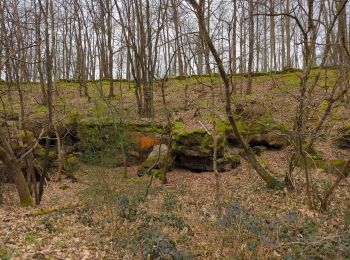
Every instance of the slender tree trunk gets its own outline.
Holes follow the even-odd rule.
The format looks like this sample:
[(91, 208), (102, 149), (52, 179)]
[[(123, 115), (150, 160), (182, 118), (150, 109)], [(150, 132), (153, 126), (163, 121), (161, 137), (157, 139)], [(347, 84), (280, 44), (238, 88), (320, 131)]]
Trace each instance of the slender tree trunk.
[(21, 206), (25, 207), (30, 206), (34, 206), (34, 202), (29, 189), (28, 185), (24, 176), (20, 168), (20, 164), (18, 162), (11, 153), (6, 147), (9, 147), (9, 145), (5, 139), (5, 135), (0, 128), (0, 133), (1, 137), (0, 142), (0, 160), (3, 161), (8, 172), (12, 174), (16, 187), (19, 197)]
[(248, 14), (249, 24), (249, 48), (248, 67), (248, 78), (247, 85), (246, 94), (251, 94), (252, 92), (252, 78), (253, 68), (254, 48), (254, 19), (253, 15), (254, 11), (254, 5), (253, 0), (249, 0)]
[[(290, 17), (288, 16), (285, 17), (285, 21), (286, 43), (286, 53), (287, 63), (287, 67), (292, 67), (291, 56), (291, 32)], [(289, 0), (286, 0), (286, 7), (285, 11), (288, 15), (290, 11), (289, 10)]]
[(201, 6), (204, 3), (200, 0), (199, 4), (194, 0), (187, 0), (192, 6), (195, 10), (198, 20), (199, 25), (202, 29), (203, 37), (214, 58), (225, 86), (226, 106), (226, 112), (234, 134), (238, 140), (240, 144), (244, 150), (246, 155), (249, 162), (257, 172), (263, 180), (267, 183), (268, 187), (275, 189), (283, 186), (281, 182), (280, 182), (269, 173), (257, 160), (253, 152), (248, 146), (240, 134), (234, 117), (232, 112), (229, 80), (228, 79), (221, 60), (214, 46), (206, 29), (204, 15)]
[(109, 97), (113, 97), (115, 96), (114, 92), (113, 81), (113, 55), (112, 28), (112, 17), (111, 19), (112, 13), (111, 15), (112, 9), (110, 4), (110, 0), (107, 0), (106, 3), (105, 7), (108, 8), (107, 19), (107, 31), (108, 51), (109, 53), (108, 58), (108, 62), (109, 90)]
[(276, 62), (275, 43), (275, 23), (274, 19), (275, 19), (273, 15), (274, 15), (274, 1), (272, 0), (270, 0), (270, 71), (276, 70)]

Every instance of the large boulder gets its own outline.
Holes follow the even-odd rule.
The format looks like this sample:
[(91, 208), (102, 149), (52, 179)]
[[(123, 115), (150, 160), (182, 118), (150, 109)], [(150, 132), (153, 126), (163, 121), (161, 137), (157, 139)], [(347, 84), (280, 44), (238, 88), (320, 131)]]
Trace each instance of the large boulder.
[[(202, 172), (213, 171), (214, 140), (212, 135), (206, 131), (201, 129), (187, 129), (185, 125), (181, 121), (177, 121), (173, 128), (172, 151), (175, 157), (175, 163), (177, 167), (189, 169), (195, 171)], [(220, 171), (228, 171), (238, 166), (240, 162), (240, 157), (236, 154), (225, 153), (225, 139), (223, 134), (220, 134), (217, 139), (217, 169)]]
[[(213, 157), (201, 157), (187, 156), (182, 154), (178, 154), (176, 157), (176, 166), (179, 167), (199, 172), (209, 172), (214, 170), (213, 167)], [(240, 158), (239, 155), (226, 155), (217, 159), (217, 169), (220, 173), (221, 172), (229, 171), (239, 166), (240, 162)]]
[(77, 171), (80, 167), (79, 162), (79, 158), (75, 155), (71, 154), (67, 156), (66, 161), (64, 166), (64, 170), (70, 173)]
[(138, 170), (138, 175), (141, 176), (147, 173), (153, 174), (160, 179), (164, 179), (164, 173), (173, 170), (174, 166), (174, 158), (172, 154), (169, 150), (168, 146), (164, 144), (159, 144), (161, 145), (156, 145), (154, 146), (152, 151), (148, 156), (146, 160), (142, 163)]
[[(244, 114), (236, 116), (236, 121), (239, 132), (250, 146), (264, 146), (270, 148), (282, 148), (288, 145), (288, 139), (286, 138), (287, 126), (284, 125), (274, 120), (270, 114), (266, 113), (258, 113), (253, 117)], [(233, 133), (231, 126), (229, 122), (219, 120), (217, 124), (219, 131), (224, 134), (228, 142), (233, 143), (239, 143), (236, 137)]]
[(130, 132), (128, 135), (129, 145), (127, 151), (127, 164), (130, 165), (138, 165), (145, 161), (154, 148), (152, 147), (159, 145), (161, 141), (161, 139), (158, 135), (154, 134), (146, 134), (138, 132)]
[(270, 148), (275, 148), (277, 149), (282, 148), (288, 145), (288, 141), (286, 137), (284, 135), (273, 132), (267, 132), (269, 133), (253, 134), (246, 136), (247, 140), (247, 141), (250, 146), (264, 146)]
[[(210, 135), (204, 130), (197, 129), (193, 130), (183, 131), (175, 133), (174, 138), (172, 143), (173, 151), (176, 155), (182, 155), (190, 157), (209, 157), (213, 156), (214, 147), (214, 143), (212, 135)], [(217, 143), (217, 151), (218, 157), (223, 157), (224, 140), (223, 136), (219, 136)]]

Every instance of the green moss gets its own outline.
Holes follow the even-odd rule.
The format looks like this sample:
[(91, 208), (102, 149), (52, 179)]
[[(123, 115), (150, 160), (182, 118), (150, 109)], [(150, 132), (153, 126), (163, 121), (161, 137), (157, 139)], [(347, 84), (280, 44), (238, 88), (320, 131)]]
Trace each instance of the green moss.
[(270, 132), (271, 130), (275, 130), (286, 131), (287, 126), (277, 123), (272, 117), (272, 115), (268, 113), (263, 113), (258, 120), (254, 122), (249, 126), (248, 130), (249, 134), (261, 134)]
[(73, 172), (78, 170), (79, 168), (79, 161), (78, 157), (72, 154), (70, 155), (66, 158), (66, 163), (64, 169), (69, 172)]
[[(146, 160), (142, 163), (142, 167), (146, 169), (150, 168), (154, 165), (158, 158), (158, 156), (154, 156), (152, 157), (148, 157), (147, 160)], [(161, 155), (160, 154), (158, 162), (160, 162), (164, 161), (165, 157), (164, 159), (165, 156)]]
[(151, 122), (147, 122), (149, 123), (128, 123), (127, 126), (130, 131), (132, 131), (144, 133), (149, 133), (160, 134), (163, 132), (164, 128), (164, 126), (163, 125)]
[(344, 166), (346, 162), (346, 160), (342, 159), (335, 159), (330, 161), (330, 165), (334, 167), (344, 167)]
[(340, 121), (344, 120), (344, 116), (340, 114), (333, 114), (332, 116), (332, 120), (336, 121)]
[(47, 113), (48, 109), (47, 106), (41, 105), (42, 106), (37, 106), (35, 110), (36, 113), (41, 113), (39, 114), (43, 113)]
[(285, 66), (282, 71), (282, 72), (286, 73), (290, 73), (301, 72), (302, 70), (300, 69), (291, 67)]
[[(318, 168), (324, 170), (325, 172), (332, 173), (341, 172), (343, 169), (346, 162), (346, 160), (344, 159), (339, 159), (325, 160), (319, 155), (313, 157), (316, 159), (308, 157), (306, 158), (307, 166), (311, 168)], [(295, 165), (299, 167), (304, 167), (304, 163), (300, 156), (297, 156), (295, 161)]]
[(122, 158), (119, 156), (124, 151), (129, 149), (130, 143), (128, 136), (128, 125), (114, 124), (107, 122), (94, 121), (90, 119), (87, 121), (79, 122), (77, 128), (77, 134), (81, 144), (83, 153), (79, 160), (89, 164), (111, 167), (119, 166), (122, 162)]
[(46, 215), (57, 211), (59, 209), (55, 208), (52, 208), (46, 209), (40, 208), (42, 209), (39, 209), (33, 213), (33, 215), (38, 216), (42, 215)]
[(58, 153), (54, 151), (50, 151), (48, 155), (48, 159), (52, 161), (53, 160), (57, 159), (58, 158), (57, 154)]
[[(185, 154), (188, 156), (203, 157), (212, 156), (213, 152), (214, 145), (214, 141), (213, 136), (209, 134), (206, 130), (200, 129), (186, 129), (185, 125), (181, 122), (178, 122), (175, 127), (173, 134), (172, 147), (175, 153), (180, 153)], [(218, 154), (222, 156), (224, 145), (224, 137), (222, 134), (218, 136), (217, 144)]]
[(186, 130), (186, 125), (184, 123), (182, 118), (177, 118), (179, 119), (176, 119), (172, 126), (173, 133), (175, 134), (180, 133)]
[(68, 156), (66, 160), (68, 164), (70, 164), (74, 165), (79, 163), (79, 159), (74, 155), (73, 156), (72, 154)]
[(220, 120), (216, 120), (216, 128), (218, 133), (223, 134), (224, 134), (228, 132), (232, 131), (232, 129), (230, 123), (225, 121)]
[(81, 119), (82, 119), (82, 116), (79, 110), (75, 108), (71, 108), (67, 113), (67, 115), (65, 119), (65, 123), (68, 125), (74, 124)]
[(155, 169), (151, 171), (153, 172), (152, 173), (156, 179), (158, 179), (163, 182), (165, 179), (165, 174), (163, 169)]
[(350, 123), (340, 128), (339, 131), (340, 133), (345, 134), (349, 132), (350, 132)]
[(0, 247), (0, 259), (4, 260), (11, 259), (11, 254), (9, 249)]
[(341, 172), (343, 169), (346, 163), (346, 160), (344, 159), (332, 159), (334, 160), (322, 161), (318, 161), (317, 163), (317, 167), (324, 170), (325, 171), (330, 173), (335, 172)]
[(312, 160), (323, 160), (323, 158), (322, 154), (318, 151), (317, 150), (313, 145), (311, 148), (310, 148), (306, 151), (309, 158), (310, 156)]
[(33, 132), (26, 130), (27, 131), (21, 130), (20, 133), (20, 137), (23, 141), (25, 143), (29, 143), (35, 139)]
[[(44, 159), (45, 155), (45, 150), (46, 152), (45, 148), (40, 145), (37, 145), (34, 151), (34, 155), (40, 159)], [(55, 151), (49, 151), (48, 156), (48, 160), (52, 162), (53, 160), (57, 159), (57, 152)]]
[(64, 184), (58, 187), (60, 188), (58, 189), (65, 190), (69, 189), (69, 186), (66, 184)]
[(109, 108), (106, 102), (99, 102), (94, 105), (91, 110), (92, 114), (96, 117), (101, 117), (102, 115), (102, 117), (106, 115)]
[[(269, 132), (273, 130), (283, 131), (284, 132), (288, 130), (288, 126), (280, 123), (276, 122), (269, 113), (264, 113), (257, 119), (250, 122), (245, 121), (242, 116), (236, 116), (236, 123), (239, 133), (244, 136), (256, 134), (264, 134)], [(226, 121), (218, 120), (216, 122), (217, 129), (219, 133), (230, 134), (232, 133), (232, 129), (230, 123)]]
[(41, 145), (37, 145), (34, 151), (34, 155), (35, 155), (39, 157), (43, 157), (45, 153), (45, 147), (44, 149)]
[(138, 184), (143, 182), (144, 181), (140, 178), (131, 178), (127, 179), (129, 181), (127, 182)]
[(25, 200), (21, 201), (21, 206), (24, 207), (34, 206), (34, 202), (32, 197), (30, 195), (26, 197)]

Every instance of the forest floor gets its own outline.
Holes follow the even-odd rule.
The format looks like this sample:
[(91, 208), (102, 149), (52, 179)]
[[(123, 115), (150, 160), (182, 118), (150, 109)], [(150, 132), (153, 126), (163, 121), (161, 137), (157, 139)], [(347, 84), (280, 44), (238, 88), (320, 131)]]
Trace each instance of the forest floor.
[[(195, 173), (179, 168), (168, 174), (169, 183), (163, 186), (156, 181), (149, 191), (149, 196), (145, 197), (149, 177), (137, 178), (135, 168), (129, 168), (127, 179), (122, 173), (121, 169), (109, 169), (82, 165), (77, 175), (78, 183), (65, 180), (58, 182), (53, 181), (48, 184), (42, 204), (35, 208), (19, 208), (14, 185), (6, 185), (4, 194), (6, 199), (0, 209), (0, 259), (142, 259), (145, 255), (164, 251), (169, 252), (174, 256), (184, 256), (190, 259), (224, 259), (235, 257), (242, 259), (260, 259), (341, 258), (345, 259), (350, 257), (349, 211), (345, 202), (350, 200), (349, 182), (341, 184), (332, 201), (331, 209), (326, 213), (308, 210), (304, 191), (301, 187), (293, 192), (268, 190), (250, 167), (244, 161), (241, 166), (231, 171), (220, 174), (218, 190), (214, 173)], [(275, 166), (279, 168), (279, 162), (285, 159), (282, 153), (266, 152), (263, 156), (276, 162)], [(223, 203), (217, 206), (217, 198)], [(298, 181), (302, 182), (301, 176)]]
[[(47, 185), (41, 205), (35, 208), (19, 208), (14, 186), (10, 184), (4, 184), (4, 202), (0, 207), (0, 259), (154, 259), (146, 256), (172, 255), (176, 259), (227, 259), (231, 258), (246, 259), (350, 259), (350, 184), (348, 180), (343, 181), (332, 196), (329, 210), (325, 213), (318, 210), (309, 210), (307, 206), (303, 173), (295, 174), (296, 190), (291, 192), (286, 190), (274, 191), (268, 189), (246, 162), (242, 159), (242, 163), (238, 168), (220, 174), (218, 179), (211, 172), (195, 173), (180, 168), (168, 173), (168, 184), (162, 185), (155, 179), (146, 197), (150, 176), (138, 177), (136, 167), (127, 168), (127, 177), (120, 168), (106, 168), (82, 164), (76, 174), (77, 182), (66, 180), (56, 181), (56, 173), (52, 172), (52, 180)], [(165, 83), (167, 108), (172, 114), (172, 119), (182, 118), (188, 128), (212, 128), (213, 117), (225, 120), (223, 90), (219, 80), (206, 77), (183, 81), (174, 79)], [(90, 117), (102, 120), (109, 117), (137, 119), (133, 87), (127, 89), (127, 83), (115, 83), (116, 97), (112, 100), (99, 97), (97, 84), (89, 83), (91, 102), (79, 95), (77, 83), (58, 82), (56, 86), (60, 95), (55, 96), (55, 121), (73, 116)], [(272, 114), (274, 119), (291, 128), (295, 110), (295, 95), (298, 90), (298, 78), (295, 72), (274, 76), (269, 75), (254, 77), (254, 95), (243, 95), (245, 78), (238, 78), (234, 104), (252, 105), (257, 113), (264, 111)], [(327, 159), (350, 158), (350, 150), (340, 150), (332, 144), (332, 140), (337, 134), (337, 129), (350, 123), (350, 107), (346, 104), (336, 106), (322, 131), (322, 137), (316, 143), (316, 149)], [(328, 87), (335, 83), (337, 71), (331, 70), (322, 74), (307, 124), (312, 127), (325, 110), (324, 98), (329, 94)], [(264, 150), (257, 159), (274, 172), (278, 178), (283, 179), (288, 167), (290, 147), (279, 150)], [(46, 107), (41, 105), (37, 85), (27, 84), (24, 89), (26, 117), (31, 120), (46, 116)], [(311, 169), (314, 189), (320, 196), (335, 177), (319, 169)], [(158, 81), (155, 86), (155, 117), (151, 122), (165, 122), (165, 110)], [(14, 95), (13, 106), (15, 111), (19, 111), (18, 97)], [(106, 94), (109, 84), (104, 81), (103, 86)], [(11, 101), (5, 98), (4, 103), (8, 108)], [(214, 92), (214, 106), (211, 100)]]

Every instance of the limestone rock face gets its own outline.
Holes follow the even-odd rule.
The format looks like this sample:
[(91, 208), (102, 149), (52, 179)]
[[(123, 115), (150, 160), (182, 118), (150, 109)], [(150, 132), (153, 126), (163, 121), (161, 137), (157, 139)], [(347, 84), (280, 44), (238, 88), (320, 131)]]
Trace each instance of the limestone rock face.
[[(128, 166), (137, 165), (141, 164), (152, 150), (153, 146), (160, 143), (160, 139), (156, 133), (147, 132), (149, 128), (137, 126), (137, 128), (133, 125), (119, 125), (108, 122), (102, 122), (91, 120), (81, 120), (77, 127), (77, 134), (80, 144), (80, 149), (83, 155), (79, 158), (85, 163), (110, 167), (123, 166), (125, 159)], [(143, 131), (144, 132), (135, 131), (137, 130)]]
[(148, 155), (147, 159), (143, 162), (141, 166), (144, 170), (151, 168), (155, 164), (154, 168), (157, 169), (164, 169), (168, 171), (172, 170), (174, 164), (174, 160), (173, 156), (169, 153), (169, 149), (167, 145), (163, 144), (159, 144), (161, 145), (155, 145), (153, 148), (152, 152)]
[[(200, 172), (204, 172), (213, 171), (213, 158), (211, 157), (199, 157), (185, 156), (180, 154), (176, 158), (176, 166), (179, 167), (191, 170)], [(237, 154), (236, 156), (228, 156), (222, 157), (217, 159), (217, 170), (220, 172), (230, 171), (240, 165), (240, 158)]]
[[(241, 118), (237, 120), (237, 124), (239, 131), (244, 138), (250, 146), (264, 146), (270, 148), (279, 149), (288, 146), (288, 140), (286, 137), (287, 127), (280, 123), (275, 121), (269, 114), (263, 114), (253, 120), (252, 119), (248, 120), (248, 119)], [(225, 135), (226, 139), (231, 143), (238, 143), (237, 139), (234, 135), (232, 131), (231, 127), (228, 122), (220, 122), (221, 130)]]
[(138, 170), (138, 176), (142, 176), (146, 173), (153, 174), (158, 178), (162, 180), (165, 176), (165, 172), (168, 172), (174, 169), (174, 159), (173, 155), (169, 152), (169, 150), (168, 146), (164, 144), (159, 144), (161, 145), (155, 145), (145, 161), (141, 165)]
[(257, 134), (247, 135), (248, 143), (249, 145), (254, 146), (260, 145), (265, 146), (271, 148), (282, 148), (288, 145), (287, 139), (282, 135), (277, 134), (272, 132), (267, 132), (269, 133)]
[[(172, 142), (173, 153), (175, 157), (175, 163), (176, 167), (184, 168), (195, 171), (202, 172), (213, 171), (214, 138), (207, 131), (199, 129), (191, 130), (187, 130), (184, 128), (176, 128)], [(218, 171), (228, 171), (238, 166), (240, 162), (239, 154), (229, 154), (224, 152), (225, 140), (224, 135), (219, 135), (217, 141), (217, 167)]]
[[(176, 155), (182, 155), (192, 157), (210, 157), (213, 155), (214, 145), (213, 137), (203, 130), (191, 130), (185, 131), (179, 133), (175, 135), (172, 143), (173, 151)], [(217, 151), (218, 157), (222, 157), (223, 153), (224, 144), (224, 140), (223, 136), (219, 136), (217, 143)]]

